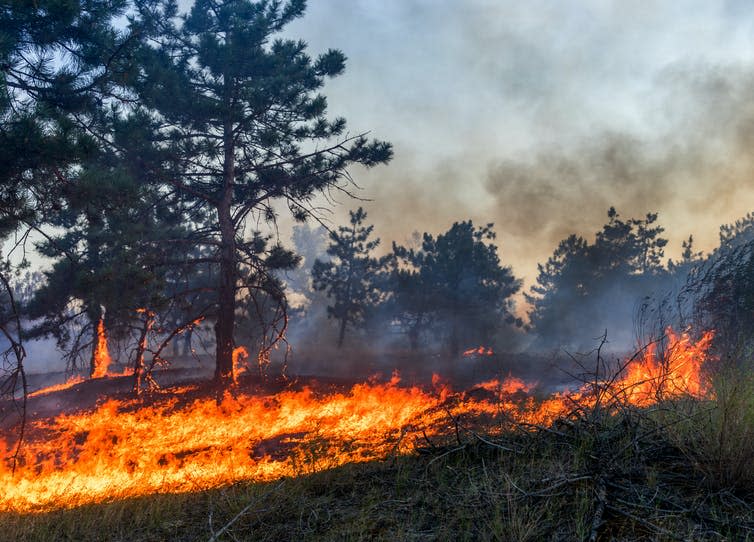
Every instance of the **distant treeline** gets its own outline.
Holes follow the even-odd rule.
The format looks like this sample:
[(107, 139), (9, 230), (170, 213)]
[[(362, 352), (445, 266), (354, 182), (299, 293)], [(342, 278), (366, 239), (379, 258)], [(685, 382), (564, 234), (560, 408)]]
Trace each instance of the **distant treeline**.
[(573, 234), (562, 240), (547, 261), (538, 265), (536, 283), (523, 295), (529, 307), (514, 307), (514, 296), (522, 289), (522, 281), (500, 260), (492, 223), (479, 228), (468, 221), (454, 223), (445, 234), (416, 236), (410, 248), (393, 243), (391, 251), (384, 255), (362, 208), (350, 213), (350, 224), (329, 232), (298, 226), (293, 239), (306, 255), (304, 274), (288, 275), (288, 285), (300, 295), (295, 318), (322, 318), (324, 306), (338, 333), (331, 340), (342, 346), (349, 333), (355, 335), (353, 342), (404, 344), (414, 349), (424, 347), (442, 348), (452, 356), (469, 347), (488, 345), (505, 350), (566, 348), (570, 350), (591, 349), (605, 332), (616, 349), (640, 347), (668, 325), (716, 328), (720, 340), (735, 327), (736, 340), (727, 335), (726, 342), (740, 344), (754, 320), (754, 264), (750, 248), (754, 239), (754, 214), (750, 214), (733, 224), (720, 226), (720, 245), (707, 255), (695, 250), (692, 236), (683, 242), (679, 260), (665, 259), (666, 240), (655, 212), (640, 218), (623, 219), (614, 208), (609, 208), (606, 223), (591, 241)]

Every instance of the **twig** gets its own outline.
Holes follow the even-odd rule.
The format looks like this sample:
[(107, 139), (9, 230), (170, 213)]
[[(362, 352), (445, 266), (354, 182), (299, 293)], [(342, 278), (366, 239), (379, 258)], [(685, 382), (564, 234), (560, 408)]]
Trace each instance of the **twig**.
[(608, 504), (606, 507), (610, 510), (624, 516), (641, 525), (654, 532), (676, 540), (684, 540), (683, 538), (670, 531), (652, 523), (622, 509)]
[(607, 505), (606, 500), (607, 491), (604, 479), (601, 476), (596, 479), (596, 507), (592, 522), (591, 534), (589, 538), (590, 542), (596, 542), (599, 532), (599, 530), (603, 523), (603, 517), (606, 505)]
[(285, 484), (285, 479), (278, 484), (249, 503), (239, 512), (224, 526), (209, 539), (209, 542), (216, 542), (222, 534), (226, 531), (239, 519), (247, 512), (248, 512), (255, 503), (279, 489)]

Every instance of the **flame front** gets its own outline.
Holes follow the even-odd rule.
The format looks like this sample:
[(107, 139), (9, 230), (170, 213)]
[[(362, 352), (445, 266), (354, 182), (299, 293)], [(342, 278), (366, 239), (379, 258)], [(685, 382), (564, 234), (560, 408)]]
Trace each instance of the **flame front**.
[(78, 376), (74, 376), (69, 378), (66, 382), (49, 386), (29, 393), (29, 397), (34, 397), (38, 396), (45, 395), (56, 392), (65, 390), (85, 381), (83, 377)]
[[(273, 394), (227, 394), (219, 400), (197, 396), (197, 387), (176, 388), (145, 405), (141, 400), (106, 400), (91, 411), (61, 414), (53, 418), (32, 420), (29, 440), (22, 446), (15, 473), (9, 460), (0, 463), (0, 510), (30, 511), (64, 507), (159, 492), (185, 492), (217, 486), (244, 479), (265, 480), (311, 472), (347, 463), (383, 458), (393, 453), (407, 453), (426, 438), (444, 432), (448, 425), (448, 413), (468, 419), (504, 419), (544, 425), (571, 412), (574, 399), (588, 405), (596, 400), (587, 385), (571, 393), (562, 392), (537, 402), (529, 393), (533, 386), (513, 377), (481, 383), (476, 393), (454, 394), (434, 376), (434, 390), (401, 386), (397, 373), (388, 383), (360, 383), (345, 391), (320, 393), (310, 388)], [(608, 385), (635, 405), (644, 406), (664, 397), (707, 392), (700, 370), (712, 337), (710, 332), (694, 343), (688, 335), (669, 335), (670, 348), (661, 356), (656, 347), (648, 348), (641, 358), (628, 364), (622, 376)], [(0, 449), (11, 457), (14, 443), (0, 439)]]

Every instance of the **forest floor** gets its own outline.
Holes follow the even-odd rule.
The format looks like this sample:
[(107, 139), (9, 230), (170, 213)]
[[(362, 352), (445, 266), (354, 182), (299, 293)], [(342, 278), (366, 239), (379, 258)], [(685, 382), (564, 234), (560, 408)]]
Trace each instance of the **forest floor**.
[[(692, 421), (697, 412), (713, 412), (708, 406), (681, 401), (661, 409), (635, 410), (595, 418), (593, 411), (543, 430), (519, 431), (489, 439), (481, 436), (428, 443), (411, 454), (369, 463), (356, 464), (267, 483), (241, 482), (225, 487), (191, 493), (161, 494), (36, 514), (0, 513), (0, 541), (157, 541), (406, 540), (754, 540), (754, 466), (742, 432), (713, 435), (729, 440), (715, 445), (707, 442), (715, 427)], [(677, 423), (668, 431), (670, 418)]]
[[(611, 388), (598, 388), (596, 402), (575, 404), (571, 412), (546, 426), (507, 422), (493, 434), (455, 429), (419, 442), (410, 454), (394, 454), (383, 460), (351, 464), (269, 482), (244, 481), (217, 488), (177, 494), (157, 494), (37, 513), (0, 512), (0, 541), (159, 541), (452, 540), (538, 541), (543, 540), (665, 540), (754, 541), (754, 370), (717, 375), (706, 397), (659, 398), (654, 405), (639, 407), (627, 403)], [(82, 389), (74, 387), (59, 394), (52, 408), (61, 408), (60, 400), (68, 398), (81, 407)], [(43, 410), (52, 399), (39, 398), (32, 405)]]

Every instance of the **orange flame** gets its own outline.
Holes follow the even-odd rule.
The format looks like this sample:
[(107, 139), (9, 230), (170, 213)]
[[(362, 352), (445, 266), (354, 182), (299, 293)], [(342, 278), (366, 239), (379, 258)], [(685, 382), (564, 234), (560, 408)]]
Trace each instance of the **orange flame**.
[(52, 385), (29, 393), (29, 397), (33, 397), (45, 395), (55, 392), (62, 391), (70, 388), (76, 385), (85, 381), (83, 377), (77, 376), (73, 376), (63, 383), (59, 384)]
[(248, 349), (244, 346), (239, 346), (234, 348), (232, 353), (233, 375), (235, 379), (242, 374), (246, 372), (247, 368), (246, 363), (249, 357)]
[[(184, 492), (213, 487), (244, 479), (267, 480), (330, 468), (349, 462), (367, 461), (397, 453), (408, 453), (425, 438), (443, 433), (449, 414), (467, 419), (503, 419), (534, 424), (547, 424), (571, 412), (574, 400), (587, 407), (597, 401), (588, 386), (537, 401), (530, 393), (535, 386), (514, 377), (484, 382), (477, 387), (488, 393), (454, 394), (439, 376), (433, 376), (434, 391), (400, 386), (400, 376), (395, 372), (388, 383), (368, 382), (354, 385), (350, 390), (318, 393), (310, 388), (273, 394), (227, 394), (219, 401), (200, 394), (197, 387), (176, 388), (152, 398), (148, 406), (138, 399), (122, 400), (109, 399), (88, 411), (58, 414), (55, 418), (31, 420), (27, 440), (22, 448), (14, 474), (9, 460), (0, 461), (0, 510), (35, 511), (160, 492)], [(654, 346), (645, 350), (640, 359), (629, 362), (622, 376), (605, 384), (611, 393), (639, 406), (683, 394), (701, 395), (709, 392), (700, 370), (713, 334), (707, 333), (695, 344), (687, 334), (676, 335), (668, 331), (668, 347), (663, 351)], [(11, 457), (14, 449), (12, 440), (0, 438), (0, 451)]]
[(108, 348), (108, 344), (104, 324), (104, 319), (100, 318), (97, 325), (97, 336), (92, 359), (93, 363), (91, 378), (101, 378), (107, 376), (110, 365), (112, 361)]
[(480, 346), (476, 348), (472, 348), (464, 351), (462, 355), (465, 357), (478, 356), (490, 356), (494, 355), (494, 351), (488, 347)]
[(712, 331), (705, 332), (697, 342), (693, 342), (687, 333), (677, 335), (671, 328), (666, 333), (668, 348), (663, 352), (658, 352), (658, 342), (651, 343), (644, 351), (642, 358), (636, 363), (630, 364), (625, 371), (625, 375), (618, 383), (620, 389), (624, 389), (631, 404), (643, 406), (653, 403), (663, 396), (677, 396), (683, 394), (701, 396), (708, 392), (709, 388), (702, 371), (702, 366), (714, 335)]
[(511, 395), (520, 392), (528, 393), (537, 386), (534, 384), (527, 383), (519, 378), (510, 376), (502, 381), (494, 379), (477, 384), (478, 388), (488, 391)]

